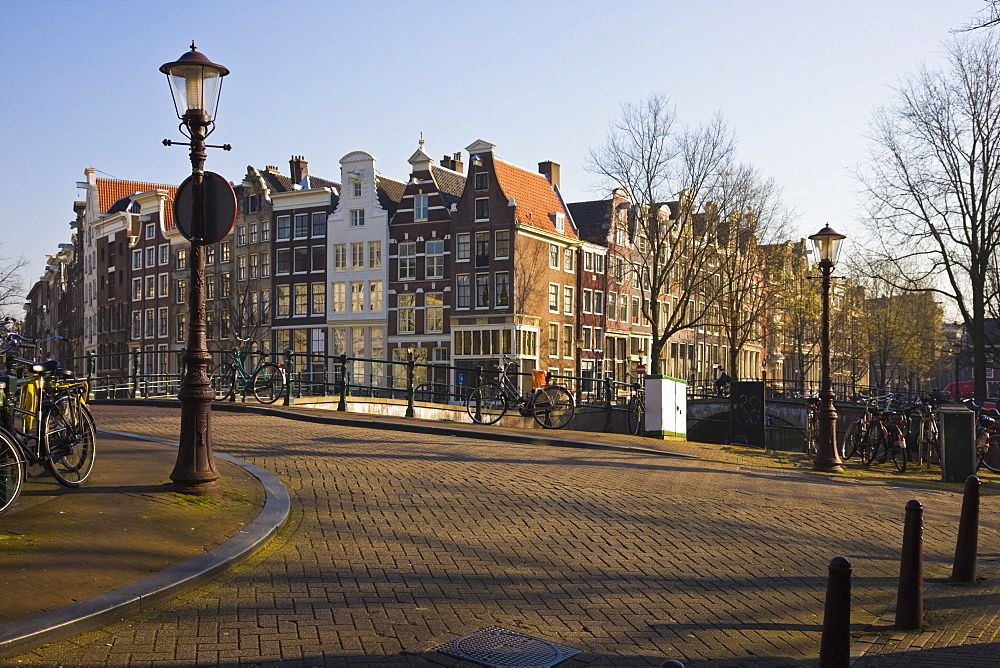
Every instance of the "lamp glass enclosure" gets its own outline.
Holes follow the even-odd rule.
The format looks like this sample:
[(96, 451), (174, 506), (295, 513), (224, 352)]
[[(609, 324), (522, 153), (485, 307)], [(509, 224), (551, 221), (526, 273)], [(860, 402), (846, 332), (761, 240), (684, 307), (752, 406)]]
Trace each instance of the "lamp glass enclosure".
[(841, 245), (846, 236), (838, 233), (828, 226), (823, 228), (820, 232), (809, 237), (813, 244), (820, 261), (826, 261), (835, 265), (838, 261)]

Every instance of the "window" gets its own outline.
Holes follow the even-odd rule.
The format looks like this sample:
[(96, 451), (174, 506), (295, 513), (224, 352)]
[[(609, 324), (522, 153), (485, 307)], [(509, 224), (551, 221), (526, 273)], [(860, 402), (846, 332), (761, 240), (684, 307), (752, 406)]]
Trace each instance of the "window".
[(327, 216), (325, 212), (316, 212), (312, 214), (311, 221), (312, 228), (311, 233), (312, 237), (322, 237), (326, 235)]
[(325, 271), (326, 267), (326, 245), (320, 246), (312, 246), (311, 251), (312, 258), (311, 267), (312, 271), (315, 272)]
[(559, 309), (559, 285), (550, 282), (548, 292), (548, 308), (550, 312), (558, 313)]
[(291, 250), (286, 248), (287, 249), (278, 249), (276, 252), (276, 274), (280, 275), (283, 274), (287, 274), (291, 272)]
[(397, 304), (397, 333), (415, 333), (415, 294), (399, 294)]
[(383, 308), (383, 285), (381, 281), (369, 281), (369, 307), (370, 311), (381, 311)]
[(460, 233), (456, 235), (456, 261), (468, 261), (471, 256), (471, 235), (468, 233)]
[(343, 282), (332, 283), (332, 313), (342, 313), (346, 311), (346, 284)]
[(245, 274), (247, 271), (247, 262), (249, 265), (249, 279), (256, 279), (258, 276), (258, 257), (255, 253), (248, 256), (241, 256), (237, 258), (237, 274), (239, 279), (243, 280), (241, 273)]
[(416, 242), (402, 242), (398, 244), (398, 280), (415, 280), (416, 276)]
[(604, 256), (599, 254), (595, 254), (594, 259), (594, 272), (598, 274), (603, 274), (605, 270), (604, 268), (605, 260)]
[(369, 259), (369, 268), (374, 269), (381, 268), (382, 264), (382, 258), (381, 241), (368, 241)]
[(210, 265), (215, 264), (216, 260), (216, 248), (214, 245), (205, 246), (205, 261), (206, 265)]
[(249, 226), (249, 243), (253, 244), (257, 243), (258, 235), (258, 225), (255, 223), (251, 223)]
[(424, 194), (419, 194), (414, 197), (414, 221), (426, 221), (428, 218), (428, 196)]
[(210, 275), (205, 277), (204, 291), (206, 299), (215, 299), (215, 275)]
[(143, 298), (142, 282), (142, 278), (133, 278), (132, 281), (132, 300), (139, 300)]
[(263, 289), (260, 293), (260, 323), (265, 325), (270, 322), (270, 289)]
[(158, 275), (158, 287), (157, 296), (160, 297), (165, 298), (169, 296), (169, 275), (165, 273)]
[(276, 240), (280, 241), (290, 239), (291, 235), (291, 221), (290, 216), (278, 216), (276, 222)]
[(582, 313), (591, 313), (593, 310), (593, 291), (589, 289), (582, 289)]
[(286, 285), (275, 286), (276, 302), (276, 317), (287, 317), (291, 314), (290, 290), (290, 286)]
[(155, 298), (156, 294), (155, 277), (153, 276), (148, 276), (144, 278), (144, 298), (150, 299)]
[(308, 315), (309, 301), (309, 288), (308, 284), (293, 284), (294, 300), (294, 308), (293, 315), (300, 316)]
[(619, 300), (619, 321), (628, 321), (628, 297), (625, 295), (620, 295)]
[[(146, 267), (154, 267), (156, 263), (156, 251), (155, 247), (150, 247), (145, 249), (145, 263)], [(113, 262), (109, 261), (109, 265), (113, 266)]]
[(581, 327), (582, 335), (582, 348), (586, 350), (592, 349), (593, 345), (593, 329), (590, 327)]
[(260, 254), (260, 272), (261, 278), (268, 278), (270, 275), (270, 255), (267, 251)]
[(232, 258), (232, 241), (225, 241), (220, 244), (220, 262), (231, 262)]
[(365, 213), (363, 209), (355, 209), (350, 211), (350, 227), (357, 228), (364, 227), (365, 221)]
[(363, 282), (350, 282), (351, 294), (351, 312), (362, 312), (364, 309), (364, 298), (365, 294)]
[(477, 232), (475, 236), (476, 251), (475, 264), (476, 268), (482, 268), (489, 267), (490, 255), (490, 232)]
[(559, 353), (559, 325), (554, 323), (550, 323), (549, 327), (548, 343), (549, 357), (558, 357)]
[(168, 310), (165, 306), (158, 309), (157, 318), (157, 337), (166, 337), (168, 334)]
[(293, 249), (293, 273), (301, 273), (308, 272), (310, 268), (310, 249), (307, 247), (297, 247)]
[(175, 317), (175, 341), (180, 342), (184, 342), (187, 327), (186, 322), (187, 324), (186, 314), (177, 314)]
[(475, 190), (487, 190), (489, 185), (488, 172), (477, 172), (474, 176), (474, 186)]
[(475, 201), (475, 220), (489, 220), (489, 198), (477, 198)]
[(219, 275), (219, 283), (220, 297), (225, 298), (231, 296), (232, 277), (231, 272), (224, 272)]
[(254, 213), (260, 210), (261, 204), (261, 196), (259, 193), (251, 195), (247, 198), (248, 206), (248, 213)]
[(495, 290), (496, 306), (501, 307), (506, 307), (510, 305), (509, 282), (509, 272), (497, 272), (495, 275)]
[(563, 312), (566, 314), (572, 314), (574, 306), (574, 288), (567, 286), (563, 286)]
[(563, 328), (563, 343), (562, 341), (563, 355), (566, 358), (571, 358), (574, 354), (574, 329), (573, 325), (564, 325)]
[(565, 215), (562, 213), (556, 213), (555, 218), (554, 225), (557, 232), (561, 233), (565, 233)]
[(424, 298), (425, 302), (425, 332), (442, 332), (444, 319), (443, 298), (443, 293), (427, 293)]
[(342, 271), (346, 270), (346, 244), (334, 244), (334, 271)]
[(471, 303), (471, 293), (470, 276), (467, 274), (461, 274), (457, 276), (456, 307), (466, 309), (470, 307)]
[(560, 265), (559, 266), (559, 261), (560, 251), (559, 247), (553, 244), (550, 244), (549, 253), (549, 264), (550, 268), (558, 269)]
[(261, 221), (261, 228), (260, 241), (265, 242), (269, 241), (270, 236), (269, 235), (270, 225), (270, 221)]
[(510, 257), (510, 230), (498, 230), (495, 234), (495, 257), (498, 259), (505, 259)]
[(303, 238), (307, 238), (309, 234), (309, 215), (304, 213), (300, 213), (294, 215), (294, 238), (298, 239)]
[(155, 320), (155, 313), (154, 309), (147, 309), (145, 312), (143, 335), (144, 338), (151, 338), (154, 336)]
[(357, 181), (352, 181), (352, 192), (354, 197), (360, 197), (362, 193), (362, 186), (361, 182)]
[(169, 244), (164, 244), (159, 246), (159, 254), (158, 265), (167, 265), (169, 262)]
[(326, 301), (325, 284), (321, 282), (311, 284), (311, 315), (324, 315), (325, 311)]
[(639, 297), (632, 297), (632, 307), (631, 320), (633, 324), (638, 324), (640, 319), (640, 302)]
[(604, 309), (604, 295), (603, 291), (594, 291), (594, 299), (593, 303), (594, 313), (598, 315), (603, 315)]
[(353, 242), (351, 245), (351, 261), (352, 269), (356, 270), (360, 270), (364, 268), (364, 242)]
[(155, 224), (147, 224), (145, 227), (145, 239), (154, 239), (156, 235)]
[(137, 249), (132, 251), (132, 269), (142, 269), (143, 258), (142, 249)]
[(592, 272), (594, 267), (593, 258), (594, 260), (594, 254), (590, 252), (586, 251), (583, 253), (584, 263), (583, 269), (588, 272)]
[(575, 264), (575, 250), (571, 248), (566, 248), (564, 251), (564, 270), (567, 272), (573, 272)]
[(141, 338), (141, 311), (137, 310), (132, 312), (131, 331), (131, 338), (135, 340)]
[(184, 303), (187, 297), (186, 279), (179, 279), (175, 281), (175, 303)]
[(246, 246), (246, 225), (238, 225), (236, 228), (236, 240), (237, 246)]
[(490, 274), (476, 274), (476, 308), (486, 308), (490, 306), (489, 296), (490, 290), (489, 281), (490, 283)]
[(432, 240), (425, 243), (425, 279), (440, 279), (444, 278), (444, 240)]

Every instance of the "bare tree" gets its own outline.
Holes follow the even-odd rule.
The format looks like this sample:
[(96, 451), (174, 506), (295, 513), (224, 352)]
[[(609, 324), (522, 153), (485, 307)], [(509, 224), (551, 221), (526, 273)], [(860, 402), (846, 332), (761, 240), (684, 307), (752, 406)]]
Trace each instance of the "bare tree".
[(923, 290), (931, 282), (931, 290), (955, 304), (972, 339), (976, 398), (986, 398), (986, 339), (984, 327), (989, 305), (996, 303), (1000, 286), (995, 281), (1000, 243), (1000, 37), (991, 34), (979, 39), (967, 36), (951, 42), (947, 66), (939, 71), (923, 67), (915, 74), (903, 78), (892, 100), (875, 115), (871, 131), (872, 157), (861, 177), (870, 199), (872, 228), (883, 244), (875, 254), (898, 269), (891, 274), (895, 285), (906, 290)]
[(987, 28), (991, 28), (1000, 25), (1000, 0), (984, 0), (988, 6), (976, 14), (979, 14), (965, 26), (952, 32), (969, 32), (980, 29)]
[(605, 144), (589, 152), (588, 169), (599, 176), (607, 190), (620, 189), (632, 203), (630, 215), (630, 244), (625, 252), (619, 251), (641, 290), (641, 309), (652, 335), (652, 374), (660, 373), (662, 351), (675, 333), (708, 320), (720, 283), (713, 273), (717, 256), (717, 224), (708, 217), (697, 215), (701, 206), (712, 199), (724, 174), (732, 171), (735, 149), (734, 137), (720, 116), (700, 128), (679, 127), (674, 109), (663, 94), (655, 93), (638, 103), (623, 103), (620, 119), (612, 123)]
[(27, 264), (27, 260), (22, 257), (14, 259), (0, 255), (0, 317), (23, 317), (21, 310), (25, 296), (24, 286), (21, 272)]

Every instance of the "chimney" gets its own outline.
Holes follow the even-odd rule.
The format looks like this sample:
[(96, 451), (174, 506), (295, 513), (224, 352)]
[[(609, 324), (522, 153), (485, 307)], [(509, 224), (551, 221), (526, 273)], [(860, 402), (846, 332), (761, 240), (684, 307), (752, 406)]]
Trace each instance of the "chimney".
[(539, 173), (545, 176), (553, 187), (560, 187), (560, 164), (550, 161), (545, 161), (538, 164), (538, 169)]
[(298, 184), (308, 175), (307, 162), (303, 156), (295, 156), (293, 155), (289, 162), (290, 168), (290, 179), (293, 184)]
[(464, 165), (461, 159), (461, 152), (453, 153), (453, 156), (446, 156), (440, 161), (440, 165), (443, 167), (459, 173), (463, 173)]

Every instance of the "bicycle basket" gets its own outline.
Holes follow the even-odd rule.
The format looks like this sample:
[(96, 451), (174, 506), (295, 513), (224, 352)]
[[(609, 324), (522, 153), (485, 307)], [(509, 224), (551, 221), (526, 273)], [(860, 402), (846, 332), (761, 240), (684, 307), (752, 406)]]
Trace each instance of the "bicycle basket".
[(532, 382), (532, 388), (537, 389), (543, 387), (546, 383), (546, 372), (536, 369), (531, 370)]

